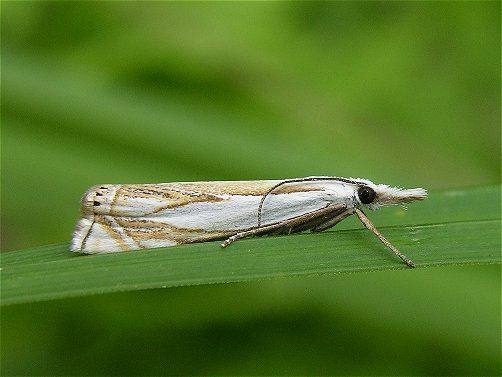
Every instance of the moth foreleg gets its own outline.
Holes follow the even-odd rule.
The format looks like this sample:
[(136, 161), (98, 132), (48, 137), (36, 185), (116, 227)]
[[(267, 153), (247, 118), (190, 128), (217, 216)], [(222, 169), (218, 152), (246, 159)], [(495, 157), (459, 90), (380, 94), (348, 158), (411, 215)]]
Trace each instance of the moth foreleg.
[(369, 230), (387, 247), (397, 255), (407, 265), (412, 268), (415, 268), (416, 266), (413, 261), (403, 254), (384, 237), (362, 211), (356, 208), (355, 211), (361, 221), (365, 226)]

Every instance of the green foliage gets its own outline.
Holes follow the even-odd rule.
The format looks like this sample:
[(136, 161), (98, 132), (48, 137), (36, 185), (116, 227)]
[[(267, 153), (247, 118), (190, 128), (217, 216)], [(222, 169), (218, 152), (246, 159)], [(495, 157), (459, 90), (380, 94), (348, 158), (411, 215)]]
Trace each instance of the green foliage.
[[(2, 107), (1, 232), (2, 260), (2, 303), (26, 303), (1, 307), (1, 359), (3, 375), (236, 375), (382, 374), (429, 375), (500, 375), (500, 265), (448, 267), (444, 264), (500, 261), (500, 194), (500, 2), (23, 2), (5, 1), (1, 3)], [(65, 250), (78, 215), (79, 198), (89, 186), (101, 183), (167, 182), (199, 180), (283, 178), (308, 175), (362, 176), (382, 183), (432, 189), (431, 199), (411, 206), (409, 210), (389, 209), (370, 214), (376, 224), (395, 244), (421, 264), (443, 267), (331, 275), (340, 269), (403, 269), (400, 263), (352, 218), (324, 234), (244, 240), (222, 252), (215, 243), (119, 255), (76, 257)], [(74, 295), (193, 283), (197, 271), (202, 282), (250, 279), (310, 273), (330, 273), (326, 276), (144, 290), (69, 298)], [(57, 297), (66, 298), (41, 302), (28, 302)]]
[(290, 375), (305, 374), (314, 375), (348, 373), (360, 375), (403, 375), (412, 373), (420, 375), (498, 375), (500, 368), (500, 291), (494, 288), (500, 284), (500, 265), (455, 268), (449, 267), (402, 270), (320, 277), (279, 279), (250, 283), (220, 284), (111, 294), (2, 307), (2, 374), (9, 375), (209, 375)]
[[(216, 242), (109, 255), (79, 256), (68, 252), (68, 244), (56, 245), (2, 254), (2, 303), (7, 304), (119, 291), (252, 280), (284, 276), (406, 268), (400, 261), (387, 251), (365, 230), (344, 230), (346, 231), (295, 235), (238, 241), (227, 249), (221, 249)], [(421, 224), (406, 226), (395, 226), (384, 229), (389, 238), (402, 247), (419, 267), (426, 266), (456, 264), (500, 263), (500, 217), (497, 200), (500, 186), (484, 188), (449, 191), (432, 194), (428, 201), (420, 204), (423, 208), (414, 215), (412, 210), (408, 213), (401, 208), (391, 209), (389, 215), (380, 217), (379, 223), (384, 227), (400, 221), (404, 224)], [(494, 197), (494, 202), (488, 205), (479, 198)]]
[(2, 22), (2, 221), (2, 250), (11, 250), (63, 241), (69, 238), (78, 215), (79, 198), (90, 185), (104, 183), (166, 182), (198, 180), (283, 178), (312, 175), (332, 175), (362, 177), (394, 185), (445, 188), (499, 183), (500, 157), (499, 22), (497, 3), (422, 3), (382, 4), (316, 3), (196, 4), (178, 3), (141, 5), (41, 2), (4, 2)]

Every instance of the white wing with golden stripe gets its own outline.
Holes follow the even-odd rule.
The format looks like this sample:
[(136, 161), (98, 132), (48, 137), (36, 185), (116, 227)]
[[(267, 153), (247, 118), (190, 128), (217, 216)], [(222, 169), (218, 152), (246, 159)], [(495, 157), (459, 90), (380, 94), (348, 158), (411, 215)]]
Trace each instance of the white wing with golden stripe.
[[(263, 197), (272, 187), (283, 181), (236, 181), (232, 182), (209, 182), (95, 186), (88, 190), (82, 199), (82, 217), (79, 221), (73, 236), (71, 250), (86, 253), (104, 253), (146, 248), (165, 247), (179, 244), (224, 239), (236, 233), (248, 230), (257, 226), (258, 208)], [(279, 187), (268, 196), (263, 206), (261, 225), (273, 224), (315, 211), (335, 203), (343, 204), (344, 208), (353, 207), (357, 204), (354, 199), (354, 184), (336, 181), (298, 182)]]

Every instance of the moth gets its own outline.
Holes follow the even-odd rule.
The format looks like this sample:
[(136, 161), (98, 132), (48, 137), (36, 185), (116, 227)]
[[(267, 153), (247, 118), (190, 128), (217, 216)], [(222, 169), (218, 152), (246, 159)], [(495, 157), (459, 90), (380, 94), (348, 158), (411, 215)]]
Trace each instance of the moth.
[(218, 240), (224, 240), (221, 246), (226, 247), (238, 239), (255, 236), (288, 234), (306, 231), (320, 232), (332, 227), (349, 216), (356, 214), (366, 228), (410, 267), (415, 267), (414, 263), (387, 240), (364, 214), (363, 209), (375, 210), (383, 206), (396, 205), (425, 199), (428, 193), (424, 188), (405, 189), (376, 184), (366, 179), (320, 176), (279, 180), (247, 181), (227, 181), (145, 184), (107, 184), (91, 187), (84, 195), (81, 202), (82, 217), (77, 224), (71, 244), (71, 251), (89, 254), (118, 252), (138, 249), (166, 247), (175, 245)]

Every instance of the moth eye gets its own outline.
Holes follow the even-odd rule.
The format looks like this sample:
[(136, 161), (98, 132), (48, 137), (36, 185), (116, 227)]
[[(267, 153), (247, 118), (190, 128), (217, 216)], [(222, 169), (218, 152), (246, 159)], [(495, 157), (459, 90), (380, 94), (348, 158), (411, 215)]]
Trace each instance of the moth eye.
[(376, 196), (376, 192), (371, 188), (367, 186), (363, 186), (358, 189), (358, 196), (360, 200), (363, 204), (370, 204), (374, 200)]

